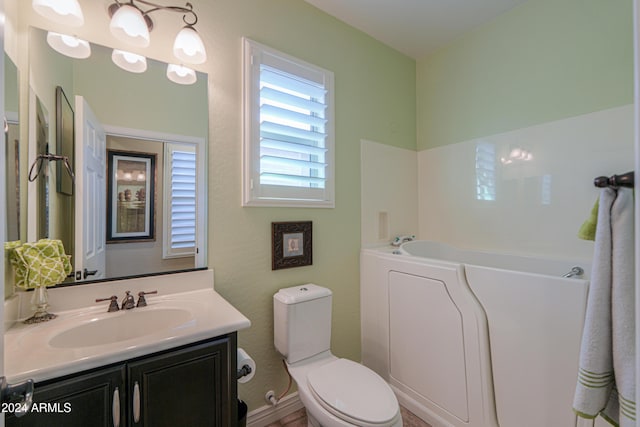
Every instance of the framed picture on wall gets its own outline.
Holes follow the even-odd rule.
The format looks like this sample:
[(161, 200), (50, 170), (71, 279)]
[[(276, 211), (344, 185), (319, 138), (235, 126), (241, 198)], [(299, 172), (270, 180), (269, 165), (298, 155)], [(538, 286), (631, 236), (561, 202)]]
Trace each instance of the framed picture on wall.
[(272, 222), (272, 270), (312, 265), (312, 221), (305, 221), (303, 222)]
[(156, 154), (111, 150), (107, 150), (107, 243), (119, 243), (149, 241), (155, 240), (156, 164)]

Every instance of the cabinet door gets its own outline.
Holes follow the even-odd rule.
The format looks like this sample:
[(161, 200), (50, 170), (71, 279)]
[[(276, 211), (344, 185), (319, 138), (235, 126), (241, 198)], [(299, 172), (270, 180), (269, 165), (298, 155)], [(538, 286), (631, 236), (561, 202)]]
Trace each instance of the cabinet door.
[(129, 363), (129, 395), (130, 407), (129, 414), (130, 426), (160, 427), (191, 426), (205, 427), (235, 425), (235, 421), (230, 418), (236, 415), (237, 405), (235, 398), (231, 402), (236, 390), (230, 380), (231, 372), (235, 372), (232, 363), (236, 362), (230, 351), (235, 349), (234, 335), (219, 340), (207, 342), (143, 359)]
[[(124, 426), (126, 417), (125, 406), (126, 399), (125, 392), (125, 366), (120, 366), (99, 370), (70, 378), (42, 384), (36, 384), (34, 395), (34, 405), (32, 411), (19, 419), (12, 414), (7, 414), (5, 421), (7, 427), (89, 427), (102, 427)], [(118, 413), (119, 408), (119, 415), (114, 419), (113, 415)]]

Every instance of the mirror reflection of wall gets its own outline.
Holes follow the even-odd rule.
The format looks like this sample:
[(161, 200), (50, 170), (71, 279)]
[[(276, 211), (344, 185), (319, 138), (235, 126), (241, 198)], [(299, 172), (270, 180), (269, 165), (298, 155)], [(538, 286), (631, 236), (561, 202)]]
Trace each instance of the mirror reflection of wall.
[(12, 226), (7, 228), (7, 241), (14, 241), (20, 239), (20, 148), (19, 121), (18, 71), (16, 65), (5, 52), (4, 59), (4, 66), (5, 68), (4, 77), (5, 133), (6, 151), (6, 183), (7, 187), (6, 202), (6, 209), (7, 221)]
[[(169, 143), (189, 146), (197, 158), (197, 194), (200, 199), (195, 221), (199, 230), (205, 230), (206, 188), (206, 143), (208, 132), (208, 80), (205, 74), (197, 73), (197, 83), (186, 86), (170, 82), (166, 76), (166, 64), (149, 59), (146, 73), (134, 74), (120, 69), (111, 61), (111, 49), (93, 44), (91, 57), (87, 59), (72, 59), (56, 52), (46, 43), (46, 31), (30, 27), (29, 34), (29, 82), (38, 97), (49, 124), (49, 153), (57, 154), (55, 121), (55, 88), (60, 85), (73, 109), (76, 95), (82, 96), (91, 107), (100, 122), (107, 131), (109, 148), (114, 147), (127, 151), (155, 152), (159, 154), (157, 182), (156, 237), (155, 242), (108, 243), (105, 278), (109, 278), (206, 267), (206, 252), (195, 244), (191, 251), (166, 251), (167, 229), (165, 214), (167, 203), (162, 173), (165, 153)], [(78, 232), (65, 208), (77, 202), (77, 195), (59, 191), (57, 168), (63, 167), (60, 162), (50, 162), (46, 180), (46, 187), (36, 191), (35, 183), (30, 184), (29, 192), (37, 191), (39, 195), (48, 194), (48, 197), (33, 198), (39, 205), (30, 202), (37, 214), (22, 214), (20, 218), (29, 222), (29, 240), (39, 238), (42, 230), (47, 229), (49, 238), (63, 238), (69, 227)], [(206, 232), (194, 233), (199, 242), (206, 242)], [(38, 229), (38, 234), (32, 233), (33, 228)], [(80, 173), (76, 170), (76, 180)]]
[[(161, 233), (156, 233), (156, 238), (150, 241), (113, 243), (107, 245), (106, 270), (108, 276), (126, 276), (138, 274), (140, 263), (144, 263), (149, 271), (160, 272), (195, 268), (195, 257), (191, 255), (174, 258), (163, 257), (163, 249), (164, 239)], [(163, 177), (166, 173), (164, 166), (165, 143), (162, 141), (144, 140), (112, 135), (107, 135), (107, 150), (114, 150), (119, 152), (143, 153), (147, 155), (155, 155), (156, 161), (154, 214), (156, 231), (160, 231), (165, 218), (164, 217), (166, 198), (162, 196), (165, 192)], [(141, 199), (151, 202), (154, 195), (140, 195), (135, 185), (131, 185), (132, 190), (127, 202), (124, 192), (130, 187), (124, 184), (121, 188), (122, 200), (114, 200), (115, 205), (125, 205)], [(125, 170), (120, 172), (120, 182), (124, 183), (127, 179), (126, 174), (130, 175), (128, 180), (134, 183), (143, 182), (140, 178), (141, 170), (137, 168), (133, 170)], [(145, 175), (144, 180), (151, 179)]]
[[(39, 161), (39, 163), (35, 163), (35, 173), (31, 174), (32, 170), (30, 168), (30, 175), (29, 179), (35, 182), (37, 193), (35, 211), (37, 212), (36, 233), (36, 239), (41, 239), (48, 238), (50, 233), (49, 226), (50, 222), (49, 209), (49, 186), (50, 164), (47, 162)], [(35, 115), (35, 140), (36, 158), (49, 154), (49, 125), (48, 112), (39, 97), (36, 97)]]

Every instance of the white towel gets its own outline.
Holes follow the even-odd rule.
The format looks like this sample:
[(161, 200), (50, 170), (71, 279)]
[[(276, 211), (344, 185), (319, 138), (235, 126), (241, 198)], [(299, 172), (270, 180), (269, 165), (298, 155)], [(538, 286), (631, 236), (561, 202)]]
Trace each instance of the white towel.
[(600, 415), (613, 425), (623, 427), (635, 427), (635, 280), (633, 191), (625, 188), (617, 190), (606, 188), (601, 191), (591, 281), (581, 347), (578, 381), (574, 398), (574, 410), (580, 417), (592, 419)]

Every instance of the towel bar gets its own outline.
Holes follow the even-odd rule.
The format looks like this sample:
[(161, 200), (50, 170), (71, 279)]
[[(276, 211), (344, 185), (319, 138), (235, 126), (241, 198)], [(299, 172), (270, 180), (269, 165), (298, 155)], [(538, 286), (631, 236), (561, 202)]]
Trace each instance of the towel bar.
[(634, 172), (632, 171), (619, 175), (612, 175), (611, 177), (601, 176), (594, 179), (594, 185), (599, 188), (610, 187), (623, 187), (634, 188)]

